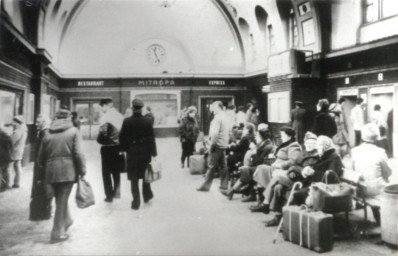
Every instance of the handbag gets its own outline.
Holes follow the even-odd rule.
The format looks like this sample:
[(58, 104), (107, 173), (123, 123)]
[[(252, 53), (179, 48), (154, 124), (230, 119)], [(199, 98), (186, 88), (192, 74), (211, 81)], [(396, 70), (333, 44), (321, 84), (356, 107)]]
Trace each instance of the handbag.
[(158, 161), (151, 161), (153, 162), (149, 163), (147, 168), (145, 172), (144, 181), (144, 182), (149, 183), (151, 183), (160, 179), (161, 179), (162, 174), (161, 176), (162, 167), (161, 163)]
[(79, 178), (77, 184), (78, 182), (78, 186), (76, 192), (76, 197), (75, 195), (77, 206), (80, 208), (86, 208), (90, 206), (95, 204), (95, 199), (93, 191), (91, 186), (88, 181), (84, 180), (86, 179)]
[[(310, 188), (309, 195), (306, 201), (313, 209), (317, 211), (321, 211), (329, 213), (350, 211), (352, 208), (352, 199), (354, 192), (354, 188), (350, 184), (342, 182), (340, 180), (336, 173), (332, 171), (326, 171), (322, 179), (322, 182), (317, 182), (312, 184)], [(339, 183), (335, 184), (328, 184), (328, 174), (334, 174), (337, 179)]]

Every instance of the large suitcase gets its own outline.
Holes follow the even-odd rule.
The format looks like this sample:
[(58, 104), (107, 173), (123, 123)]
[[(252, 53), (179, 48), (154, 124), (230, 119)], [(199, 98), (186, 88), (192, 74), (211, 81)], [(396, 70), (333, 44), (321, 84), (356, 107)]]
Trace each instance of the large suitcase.
[(189, 169), (191, 174), (193, 175), (197, 175), (204, 174), (206, 171), (205, 156), (203, 155), (191, 155), (189, 158)]
[(284, 239), (308, 248), (317, 252), (325, 252), (333, 249), (333, 215), (324, 213), (320, 211), (313, 211), (297, 206), (285, 206), (283, 209), (283, 235)]

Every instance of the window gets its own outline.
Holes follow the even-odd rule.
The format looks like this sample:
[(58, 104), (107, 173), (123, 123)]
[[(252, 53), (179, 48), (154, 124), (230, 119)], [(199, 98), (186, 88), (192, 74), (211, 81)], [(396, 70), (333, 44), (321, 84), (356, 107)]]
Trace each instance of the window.
[(290, 92), (288, 91), (284, 91), (286, 92), (282, 92), (270, 93), (268, 95), (268, 116), (269, 122), (278, 123), (286, 123), (290, 122)]
[(299, 38), (298, 36), (298, 32), (297, 23), (293, 9), (290, 9), (289, 19), (288, 23), (289, 29), (289, 48), (296, 48), (298, 45)]
[(275, 47), (275, 41), (272, 25), (268, 25), (269, 42), (269, 49), (270, 53), (272, 53)]
[(376, 21), (385, 18), (396, 15), (398, 15), (398, 1), (396, 0), (364, 0), (364, 22), (367, 23)]

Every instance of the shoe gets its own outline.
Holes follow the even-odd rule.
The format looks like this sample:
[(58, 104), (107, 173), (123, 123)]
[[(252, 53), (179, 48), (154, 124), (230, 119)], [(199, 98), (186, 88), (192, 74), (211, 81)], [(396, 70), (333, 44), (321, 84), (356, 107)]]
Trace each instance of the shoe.
[(69, 235), (65, 234), (63, 235), (62, 235), (58, 237), (51, 237), (51, 241), (49, 241), (53, 244), (56, 243), (63, 242), (69, 239)]
[(154, 195), (153, 197), (153, 193), (152, 195), (148, 196), (150, 197), (144, 198), (144, 203), (148, 203), (152, 198), (153, 200)]
[(182, 168), (184, 168), (184, 164), (182, 162), (181, 167)]
[(202, 192), (206, 192), (210, 191), (201, 187), (199, 188), (198, 188), (195, 190)]
[(266, 227), (271, 227), (278, 226), (280, 222), (281, 218), (281, 216), (280, 215), (276, 215), (274, 218), (267, 222), (265, 224)]
[(106, 202), (111, 203), (113, 202), (113, 198), (111, 197), (107, 197), (103, 200)]
[(131, 208), (134, 210), (138, 210), (140, 206), (140, 202), (136, 201), (132, 201)]
[(268, 214), (269, 212), (269, 205), (261, 204), (263, 205), (256, 206), (258, 207), (253, 207), (251, 210), (251, 212), (261, 212), (265, 214)]
[(220, 192), (230, 200), (234, 199), (233, 198), (234, 192), (231, 188), (230, 190), (220, 190)]
[(115, 194), (113, 197), (113, 199), (120, 199), (121, 197), (121, 195), (119, 194)]
[(14, 188), (20, 188), (20, 186), (15, 184), (11, 187)]
[(65, 227), (65, 232), (69, 231), (68, 230), (73, 224), (74, 223), (72, 219), (71, 222), (68, 223)]
[(249, 194), (251, 195), (245, 197), (240, 201), (243, 202), (256, 202), (257, 200), (256, 196), (254, 195), (256, 194)]

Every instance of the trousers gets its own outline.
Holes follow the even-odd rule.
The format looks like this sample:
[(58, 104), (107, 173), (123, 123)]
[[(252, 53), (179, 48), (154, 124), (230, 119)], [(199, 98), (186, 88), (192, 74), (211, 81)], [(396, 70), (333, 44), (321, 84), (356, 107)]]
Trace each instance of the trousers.
[(117, 144), (117, 146), (105, 146), (101, 147), (102, 169), (102, 174), (105, 194), (107, 198), (120, 197), (120, 175), (121, 169), (124, 164), (124, 159), (120, 155), (120, 148)]
[(186, 157), (187, 159), (187, 165), (189, 168), (189, 157), (193, 154), (195, 145), (195, 143), (189, 140), (184, 140), (186, 141), (182, 142), (182, 151), (181, 160), (182, 164), (184, 164)]
[(220, 170), (220, 189), (224, 189), (224, 190), (228, 189), (228, 184), (229, 176), (226, 159), (225, 154), (225, 149), (215, 148), (210, 151), (210, 153), (209, 168), (206, 174), (205, 180), (201, 187), (201, 189), (205, 190), (209, 190), (212, 184), (212, 183), (216, 170)]
[(11, 179), (13, 171), (14, 170), (15, 172), (14, 181), (13, 181), (15, 186), (19, 186), (20, 182), (21, 176), (22, 171), (21, 160), (14, 160), (9, 163), (7, 172), (8, 172), (6, 179), (6, 185), (7, 187), (11, 187)]
[(359, 130), (355, 130), (355, 146), (359, 146), (361, 143), (361, 131)]
[[(140, 195), (139, 184), (139, 180), (137, 177), (133, 177), (131, 180), (131, 190), (133, 198), (133, 202), (135, 202), (138, 206), (140, 203)], [(145, 202), (153, 196), (153, 192), (152, 192), (150, 183), (146, 183), (143, 179), (142, 184), (142, 188), (143, 198)]]
[(63, 182), (61, 183), (56, 183), (52, 184), (54, 192), (55, 199), (56, 205), (54, 221), (53, 227), (51, 235), (53, 238), (57, 238), (65, 233), (67, 228), (73, 221), (70, 214), (68, 206), (68, 200), (73, 186), (73, 182)]

